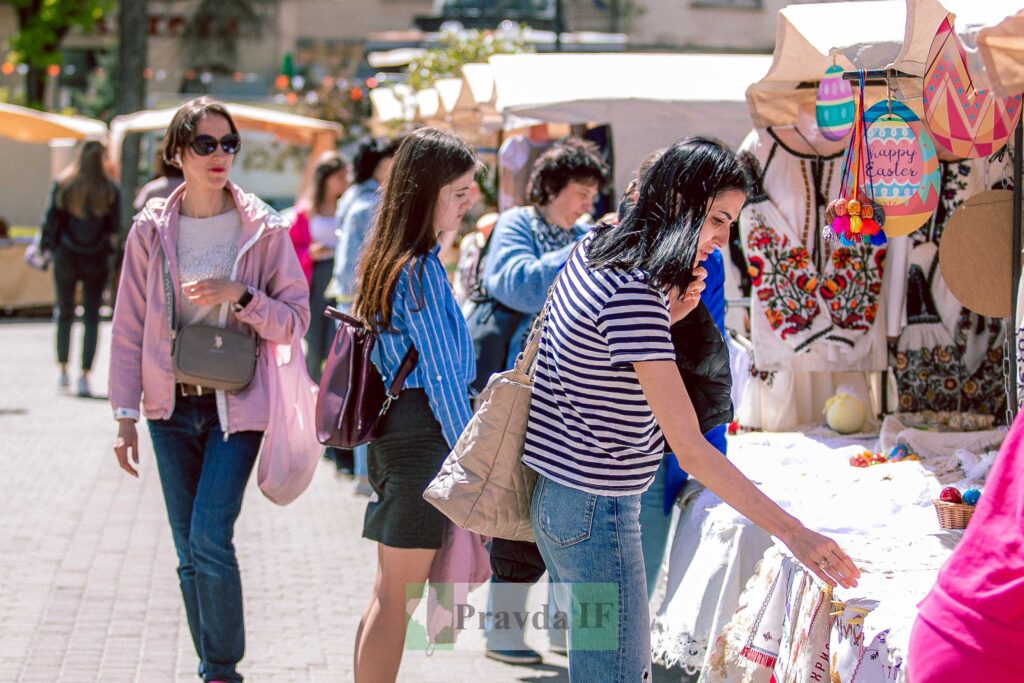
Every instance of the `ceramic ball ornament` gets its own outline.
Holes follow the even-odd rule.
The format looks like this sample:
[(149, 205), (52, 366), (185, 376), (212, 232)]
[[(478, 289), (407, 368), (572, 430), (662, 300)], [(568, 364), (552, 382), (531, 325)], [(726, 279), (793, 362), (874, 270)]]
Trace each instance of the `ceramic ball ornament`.
[(854, 121), (855, 109), (853, 92), (851, 84), (843, 79), (844, 68), (833, 64), (826, 71), (818, 87), (815, 108), (817, 126), (822, 135), (829, 140), (836, 141), (841, 140), (848, 136)]
[(866, 417), (866, 411), (862, 402), (855, 396), (845, 393), (838, 393), (827, 401), (825, 405), (825, 418), (829, 428), (841, 434), (849, 434), (859, 432), (863, 427)]

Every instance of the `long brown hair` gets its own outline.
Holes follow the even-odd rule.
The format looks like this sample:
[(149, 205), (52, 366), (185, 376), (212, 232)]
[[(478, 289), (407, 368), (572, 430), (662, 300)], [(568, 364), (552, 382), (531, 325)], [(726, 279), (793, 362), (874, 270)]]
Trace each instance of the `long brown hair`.
[(439, 193), (444, 186), (476, 168), (478, 163), (468, 144), (450, 132), (434, 128), (421, 128), (405, 137), (396, 152), (388, 181), (385, 186), (379, 211), (357, 269), (358, 284), (355, 302), (356, 315), (366, 324), (376, 330), (390, 329), (393, 309), (392, 294), (403, 269), (411, 266), (413, 259), (428, 253), (438, 243), (433, 223)]
[(75, 162), (62, 172), (58, 179), (60, 190), (57, 199), (58, 206), (76, 218), (83, 219), (89, 216), (102, 217), (109, 212), (116, 198), (116, 190), (111, 180), (107, 177), (104, 167), (106, 148), (103, 143), (97, 140), (87, 140), (83, 145)]

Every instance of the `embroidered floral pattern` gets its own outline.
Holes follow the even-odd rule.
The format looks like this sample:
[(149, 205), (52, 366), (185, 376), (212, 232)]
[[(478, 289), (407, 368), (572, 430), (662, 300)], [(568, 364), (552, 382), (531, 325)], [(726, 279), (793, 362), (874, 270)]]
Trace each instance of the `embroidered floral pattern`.
[[(826, 301), (833, 324), (841, 330), (855, 332), (865, 332), (871, 329), (877, 317), (884, 270), (885, 248), (868, 245), (859, 245), (854, 247), (839, 247), (832, 252), (821, 289), (822, 296)], [(852, 346), (854, 342), (848, 335), (832, 334), (829, 339), (840, 339)]]
[(809, 344), (828, 329), (827, 320), (822, 317), (822, 310), (817, 296), (821, 281), (812, 270), (809, 252), (801, 245), (792, 245), (789, 239), (766, 225), (762, 214), (755, 212), (753, 225), (747, 237), (748, 262), (753, 289), (772, 328), (784, 339), (796, 344), (797, 350)]
[(916, 412), (922, 410), (942, 410), (955, 411), (959, 409), (960, 386), (959, 378), (960, 364), (955, 347), (950, 345), (927, 348), (920, 348), (894, 352), (891, 359), (899, 390), (899, 407), (901, 412)]

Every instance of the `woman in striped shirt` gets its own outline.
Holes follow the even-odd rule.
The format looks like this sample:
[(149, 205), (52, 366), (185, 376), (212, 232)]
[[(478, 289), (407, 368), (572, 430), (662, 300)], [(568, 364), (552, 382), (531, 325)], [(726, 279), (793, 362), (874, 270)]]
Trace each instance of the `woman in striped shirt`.
[(469, 386), (475, 375), (475, 357), (469, 333), (438, 255), (440, 234), (458, 229), (463, 216), (473, 203), (472, 187), (478, 164), (469, 146), (451, 133), (426, 127), (407, 136), (398, 148), (376, 220), (359, 265), (354, 313), (379, 333), (374, 362), (389, 386), (410, 346), (418, 350), (420, 360), (384, 419), (381, 436), (368, 446), (368, 475), (375, 495), (367, 507), (362, 535), (378, 543), (378, 567), (372, 598), (361, 620), (355, 643), (355, 681), (394, 681), (399, 670), (406, 629), (406, 585), (424, 583), (443, 535), (446, 518), (421, 497), (470, 419)]
[(828, 584), (856, 585), (857, 569), (835, 542), (810, 530), (765, 496), (705, 440), (675, 362), (669, 326), (697, 307), (706, 273), (700, 265), (714, 248), (723, 246), (746, 198), (748, 181), (735, 156), (718, 141), (692, 137), (670, 146), (641, 182), (637, 203), (618, 226), (602, 225), (581, 240), (555, 285), (541, 340), (523, 462), (540, 474), (533, 498), (532, 519), (537, 543), (553, 580), (560, 585), (559, 608), (571, 607), (569, 670), (571, 681), (647, 681), (651, 676), (650, 621), (639, 524), (640, 494), (650, 485), (667, 443), (681, 467), (732, 506), (785, 543), (796, 557)]

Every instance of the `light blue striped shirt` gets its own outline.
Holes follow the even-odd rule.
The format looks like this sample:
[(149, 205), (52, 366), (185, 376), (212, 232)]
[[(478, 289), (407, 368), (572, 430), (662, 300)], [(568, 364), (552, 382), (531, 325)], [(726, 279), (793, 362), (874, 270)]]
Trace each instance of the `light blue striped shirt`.
[(384, 379), (385, 385), (389, 386), (411, 342), (419, 352), (418, 364), (405, 383), (404, 388), (423, 388), (427, 394), (433, 414), (441, 426), (449, 446), (453, 448), (472, 415), (469, 398), (469, 386), (476, 374), (474, 349), (468, 328), (455, 298), (444, 267), (438, 257), (438, 245), (427, 255), (415, 258), (410, 266), (403, 269), (392, 296), (392, 330), (379, 332), (374, 360)]

